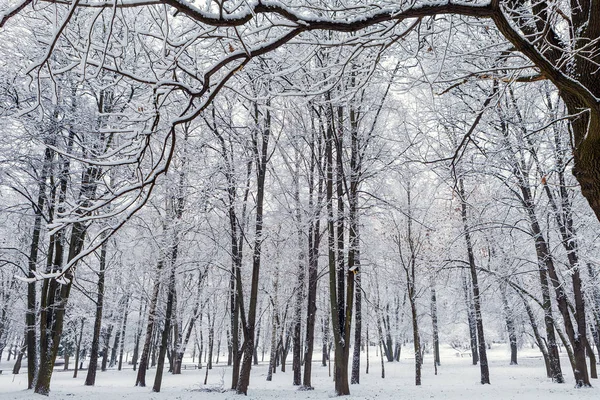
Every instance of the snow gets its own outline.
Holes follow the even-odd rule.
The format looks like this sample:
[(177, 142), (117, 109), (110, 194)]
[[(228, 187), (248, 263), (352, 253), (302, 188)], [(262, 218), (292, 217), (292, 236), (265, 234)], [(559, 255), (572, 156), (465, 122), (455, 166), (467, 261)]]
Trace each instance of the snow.
[[(365, 352), (361, 354), (361, 385), (351, 385), (351, 396), (344, 397), (350, 399), (400, 399), (404, 400), (429, 399), (460, 400), (471, 399), (500, 400), (516, 399), (521, 400), (543, 399), (548, 400), (583, 399), (599, 399), (600, 391), (597, 387), (582, 389), (574, 389), (572, 374), (566, 357), (561, 360), (567, 383), (555, 384), (545, 377), (543, 361), (537, 350), (528, 348), (520, 349), (518, 366), (509, 366), (509, 345), (495, 344), (489, 352), (491, 385), (480, 385), (479, 380), (479, 366), (472, 366), (470, 357), (457, 357), (457, 352), (446, 345), (442, 347), (441, 364), (435, 377), (432, 355), (426, 353), (422, 379), (423, 385), (419, 387), (414, 386), (414, 360), (409, 358), (408, 346), (403, 348), (404, 356), (400, 363), (385, 363), (385, 379), (381, 379), (381, 363), (374, 346), (370, 348), (370, 374), (365, 374)], [(183, 369), (181, 376), (165, 373), (161, 393), (151, 393), (155, 369), (148, 370), (146, 388), (134, 387), (135, 373), (131, 368), (122, 371), (110, 370), (98, 373), (95, 387), (83, 387), (86, 371), (80, 371), (78, 379), (72, 379), (72, 371), (55, 370), (49, 399), (90, 400), (137, 400), (148, 399), (152, 400), (171, 399), (185, 400), (200, 399), (204, 400), (249, 399), (326, 399), (335, 397), (332, 380), (328, 375), (328, 367), (321, 367), (320, 354), (315, 353), (315, 362), (313, 366), (313, 391), (300, 391), (292, 386), (291, 357), (288, 357), (287, 372), (283, 373), (279, 370), (273, 376), (273, 382), (266, 382), (267, 360), (253, 367), (248, 397), (239, 396), (230, 391), (213, 391), (221, 387), (228, 388), (230, 381), (230, 368), (221, 363), (216, 365), (209, 371), (207, 387), (202, 384), (206, 370)], [(10, 364), (3, 362), (0, 366), (4, 371), (0, 376), (0, 400), (45, 399), (41, 396), (35, 396), (29, 391), (23, 390), (27, 379), (25, 369), (17, 376), (10, 375), (12, 360)], [(598, 386), (598, 381), (592, 379), (592, 384)], [(187, 360), (188, 369), (192, 360)], [(222, 355), (221, 360), (227, 359)]]

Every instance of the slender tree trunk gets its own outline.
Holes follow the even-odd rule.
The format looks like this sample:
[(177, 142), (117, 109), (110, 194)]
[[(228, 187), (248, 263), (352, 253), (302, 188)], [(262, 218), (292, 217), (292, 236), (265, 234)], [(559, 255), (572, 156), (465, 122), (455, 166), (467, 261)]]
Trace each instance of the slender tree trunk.
[(486, 347), (481, 309), (481, 300), (477, 274), (477, 270), (468, 222), (467, 206), (463, 181), (461, 177), (458, 182), (459, 194), (461, 205), (461, 212), (463, 224), (465, 240), (466, 244), (470, 270), (473, 295), (473, 303), (476, 321), (480, 368), (481, 374), (481, 384), (490, 384)]
[(83, 330), (85, 322), (85, 318), (81, 318), (81, 323), (79, 331), (79, 336), (77, 340), (76, 346), (75, 363), (73, 378), (77, 378), (79, 367), (79, 361), (81, 350), (81, 346), (83, 334)]
[(22, 362), (23, 357), (27, 347), (26, 335), (25, 333), (22, 344), (18, 350), (18, 353), (16, 354), (16, 358), (14, 366), (12, 371), (13, 375), (15, 375), (19, 374)]
[(438, 323), (437, 302), (436, 291), (434, 286), (432, 283), (431, 292), (431, 312), (432, 324), (433, 340), (434, 364), (436, 367), (441, 365), (440, 354), (439, 332)]
[(101, 371), (104, 372), (107, 370), (108, 354), (110, 346), (110, 339), (112, 335), (112, 333), (114, 329), (114, 325), (110, 324), (107, 329), (105, 335), (104, 344), (103, 355), (101, 363)]
[(500, 288), (503, 308), (507, 329), (510, 344), (511, 354), (511, 358), (510, 365), (517, 365), (517, 341), (516, 330), (514, 321), (512, 313), (508, 303), (507, 295), (506, 290), (506, 285), (502, 285)]
[(304, 362), (303, 387), (306, 389), (312, 389), (311, 377), (312, 369), (312, 362), (314, 347), (314, 336), (317, 307), (318, 262), (319, 257), (320, 237), (320, 214), (323, 192), (323, 181), (322, 174), (319, 174), (317, 189), (317, 200), (315, 205), (314, 200), (315, 172), (317, 165), (321, 165), (322, 154), (321, 137), (315, 132), (314, 123), (314, 119), (311, 119), (313, 125), (312, 130), (311, 151), (309, 183), (309, 209), (314, 215), (309, 222), (308, 235), (308, 282), (307, 305), (306, 332)]
[(160, 276), (164, 265), (164, 261), (161, 257), (158, 261), (156, 269), (156, 274), (154, 282), (153, 290), (148, 312), (148, 320), (146, 326), (145, 338), (136, 378), (135, 386), (146, 387), (146, 372), (149, 367), (149, 360), (152, 343), (154, 329), (156, 320), (157, 306), (160, 289)]
[(324, 316), (322, 319), (322, 361), (321, 365), (325, 367), (328, 365), (327, 363), (329, 359), (329, 345), (330, 337), (329, 318)]
[[(277, 323), (276, 312), (277, 314), (276, 305), (277, 303), (276, 299), (277, 291), (274, 287), (275, 294), (275, 298), (272, 307), (271, 333), (271, 344), (270, 353), (269, 366), (266, 379), (268, 381), (272, 381), (272, 375), (276, 370), (277, 348)], [(277, 284), (275, 282), (274, 286), (275, 288)], [(277, 278), (277, 271), (276, 274), (276, 280)]]
[(304, 299), (305, 288), (305, 276), (306, 272), (304, 244), (302, 226), (302, 206), (300, 200), (300, 189), (299, 182), (300, 166), (299, 149), (295, 150), (295, 171), (293, 171), (295, 209), (295, 220), (297, 227), (298, 260), (296, 288), (293, 316), (293, 359), (292, 363), (293, 375), (293, 385), (297, 386), (301, 385), (301, 343), (302, 323), (301, 319), (302, 309), (302, 303)]
[(470, 346), (472, 357), (472, 364), (477, 365), (479, 361), (478, 347), (477, 342), (477, 331), (474, 312), (473, 308), (472, 293), (470, 288), (470, 284), (469, 280), (466, 275), (462, 275), (462, 283), (464, 295), (465, 304), (466, 304), (468, 324), (469, 330)]
[[(172, 238), (173, 242), (171, 248), (169, 283), (167, 290), (167, 301), (164, 326), (161, 337), (156, 373), (152, 391), (155, 392), (160, 392), (161, 388), (166, 354), (168, 345), (169, 335), (171, 331), (174, 305), (176, 301), (176, 289), (175, 285), (176, 281), (177, 259), (178, 255), (179, 241), (178, 227), (175, 227), (175, 231)], [(180, 221), (183, 210), (180, 202), (180, 204), (175, 211), (175, 218)], [(179, 201), (183, 201), (182, 197), (179, 197)]]
[[(244, 344), (242, 347), (242, 363), (240, 369), (240, 375), (236, 391), (240, 394), (246, 394), (250, 379), (250, 374), (254, 350), (257, 303), (259, 281), (261, 262), (263, 235), (263, 211), (265, 191), (265, 181), (269, 154), (268, 147), (270, 135), (271, 116), (268, 103), (265, 113), (264, 122), (260, 139), (260, 146), (258, 137), (254, 137), (254, 151), (257, 177), (256, 196), (255, 227), (255, 232), (250, 293), (250, 299), (248, 307), (248, 315), (243, 327), (244, 339)], [(258, 122), (258, 105), (255, 103), (255, 108), (256, 122)], [(238, 295), (241, 296), (241, 286), (238, 290)], [(238, 279), (238, 283), (241, 283), (241, 279)]]
[(86, 379), (83, 385), (90, 386), (94, 386), (95, 383), (98, 359), (99, 347), (101, 334), (102, 318), (104, 303), (104, 294), (106, 263), (106, 259), (108, 243), (107, 241), (101, 246), (100, 261), (100, 268), (98, 274), (96, 310), (94, 325), (93, 337), (91, 346), (90, 357)]
[(129, 305), (129, 295), (126, 295), (122, 327), (120, 335), (121, 338), (119, 346), (120, 348), (119, 353), (118, 366), (118, 370), (121, 371), (122, 367), (123, 358), (125, 341), (125, 337), (127, 325)]

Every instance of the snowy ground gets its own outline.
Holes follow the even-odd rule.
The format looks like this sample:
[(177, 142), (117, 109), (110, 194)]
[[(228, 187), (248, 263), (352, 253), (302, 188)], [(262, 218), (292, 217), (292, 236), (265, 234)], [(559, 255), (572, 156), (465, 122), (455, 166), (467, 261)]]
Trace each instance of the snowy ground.
[[(510, 366), (507, 346), (496, 344), (489, 353), (491, 385), (482, 386), (479, 382), (479, 366), (472, 366), (470, 357), (460, 358), (450, 347), (442, 350), (442, 364), (435, 377), (431, 355), (426, 355), (421, 387), (414, 386), (414, 360), (405, 358), (399, 363), (385, 363), (385, 379), (381, 379), (381, 367), (380, 358), (375, 356), (375, 347), (370, 350), (370, 374), (364, 374), (365, 358), (362, 362), (361, 385), (351, 385), (351, 399), (432, 399), (465, 400), (469, 399), (498, 400), (516, 399), (521, 400), (541, 399), (545, 400), (590, 399), (600, 399), (599, 381), (593, 380), (591, 389), (575, 389), (567, 359), (561, 360), (567, 383), (562, 385), (555, 384), (545, 378), (543, 362), (536, 350), (524, 349), (519, 353), (519, 366)], [(134, 387), (135, 372), (131, 370), (98, 372), (95, 387), (84, 387), (85, 371), (81, 371), (77, 379), (72, 379), (72, 371), (56, 371), (53, 378), (49, 399), (88, 400), (162, 400), (172, 400), (278, 399), (325, 399), (334, 397), (333, 383), (328, 375), (328, 368), (320, 366), (320, 355), (313, 368), (313, 391), (299, 391), (291, 385), (291, 365), (286, 373), (276, 372), (271, 383), (266, 381), (266, 362), (253, 368), (248, 397), (240, 397), (229, 391), (221, 392), (208, 392), (203, 389), (227, 388), (230, 382), (230, 369), (219, 364), (209, 371), (207, 387), (203, 385), (205, 370), (184, 370), (180, 376), (165, 373), (161, 393), (152, 393), (151, 388), (154, 376), (154, 369), (148, 370), (147, 381), (149, 388)], [(4, 371), (0, 376), (0, 400), (22, 400), (43, 397), (24, 390), (27, 378), (25, 373), (12, 376), (12, 360), (10, 364), (3, 362), (0, 367)], [(408, 348), (403, 348), (403, 354), (408, 355)]]

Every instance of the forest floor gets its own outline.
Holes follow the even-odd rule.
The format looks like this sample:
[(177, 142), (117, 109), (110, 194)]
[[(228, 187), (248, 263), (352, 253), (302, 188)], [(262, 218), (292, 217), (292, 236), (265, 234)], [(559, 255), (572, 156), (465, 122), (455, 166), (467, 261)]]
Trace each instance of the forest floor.
[[(381, 379), (381, 359), (375, 354), (375, 347), (370, 348), (370, 374), (365, 374), (366, 360), (364, 352), (361, 367), (361, 385), (351, 385), (351, 395), (346, 399), (400, 399), (404, 400), (423, 399), (465, 400), (472, 399), (495, 400), (531, 400), (600, 399), (600, 381), (592, 380), (593, 388), (574, 389), (572, 374), (566, 358), (561, 360), (566, 384), (555, 384), (545, 377), (545, 368), (537, 350), (522, 348), (519, 353), (519, 365), (509, 366), (508, 345), (494, 344), (489, 352), (491, 385), (480, 385), (479, 380), (479, 366), (472, 366), (470, 356), (460, 357), (456, 351), (448, 347), (443, 348), (438, 375), (434, 375), (432, 355), (426, 353), (421, 387), (414, 386), (414, 359), (410, 359), (408, 346), (403, 348), (403, 357), (399, 363), (385, 363), (385, 378)], [(179, 400), (272, 399), (326, 399), (335, 397), (328, 367), (321, 366), (320, 355), (314, 354), (318, 361), (313, 368), (313, 385), (315, 389), (311, 391), (299, 391), (291, 385), (291, 355), (288, 359), (287, 372), (283, 373), (278, 370), (271, 382), (266, 382), (267, 366), (266, 360), (253, 368), (247, 397), (241, 397), (226, 389), (230, 382), (230, 368), (221, 364), (215, 365), (208, 375), (208, 385), (203, 385), (206, 370), (185, 369), (180, 376), (165, 373), (160, 394), (151, 392), (155, 369), (148, 370), (146, 388), (134, 387), (135, 373), (130, 366), (122, 371), (112, 370), (98, 373), (95, 387), (84, 387), (85, 371), (81, 371), (78, 378), (72, 379), (73, 371), (56, 370), (53, 377), (49, 399), (88, 400)], [(26, 385), (26, 373), (11, 375), (12, 361), (0, 363), (0, 400), (23, 400), (35, 398), (45, 399), (23, 389)]]

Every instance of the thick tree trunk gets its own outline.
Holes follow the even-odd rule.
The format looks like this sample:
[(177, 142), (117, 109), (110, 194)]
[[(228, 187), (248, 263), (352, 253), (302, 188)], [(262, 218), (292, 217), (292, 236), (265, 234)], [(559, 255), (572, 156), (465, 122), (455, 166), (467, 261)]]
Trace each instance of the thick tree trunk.
[(32, 280), (27, 284), (27, 310), (25, 316), (26, 334), (28, 381), (28, 389), (32, 389), (34, 385), (35, 375), (37, 368), (37, 341), (35, 328), (36, 326), (36, 281), (34, 280), (37, 267), (38, 254), (41, 235), (41, 227), (43, 211), (46, 201), (46, 181), (50, 172), (52, 160), (54, 157), (54, 151), (47, 147), (44, 153), (44, 162), (39, 180), (38, 197), (34, 210), (35, 215), (30, 250), (28, 260), (28, 278)]
[[(344, 287), (344, 268), (343, 260), (336, 259), (336, 255), (339, 255), (339, 249), (341, 238), (343, 241), (343, 231), (340, 239), (340, 229), (336, 229), (336, 222), (340, 224), (340, 207), (338, 195), (338, 217), (334, 220), (333, 203), (333, 141), (333, 128), (330, 124), (326, 130), (325, 152), (326, 156), (326, 202), (328, 229), (328, 253), (330, 302), (332, 321), (333, 341), (335, 362), (334, 363), (334, 373), (335, 391), (338, 396), (350, 394), (348, 374), (349, 336), (349, 329), (351, 322), (353, 302), (344, 301), (343, 295), (347, 294), (346, 300), (353, 300), (354, 282), (353, 272), (349, 272), (347, 288)], [(338, 170), (338, 182), (341, 178), (341, 171)], [(338, 250), (336, 254), (336, 240), (338, 245)], [(338, 158), (342, 155), (337, 151)], [(340, 132), (338, 136), (338, 142), (341, 136)]]

